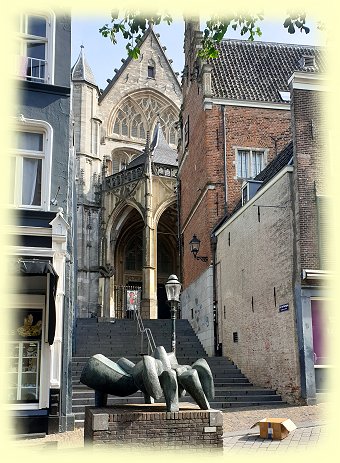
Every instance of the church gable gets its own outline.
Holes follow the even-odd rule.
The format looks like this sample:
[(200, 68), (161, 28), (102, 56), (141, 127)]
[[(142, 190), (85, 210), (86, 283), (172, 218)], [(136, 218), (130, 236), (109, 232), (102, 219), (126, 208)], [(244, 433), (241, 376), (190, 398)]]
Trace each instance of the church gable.
[(128, 58), (117, 72), (115, 76), (104, 91), (99, 100), (102, 112), (106, 113), (105, 108), (107, 106), (113, 107), (125, 96), (131, 92), (142, 89), (153, 89), (165, 95), (179, 107), (181, 103), (181, 88), (176, 76), (157, 38), (152, 29), (147, 30), (140, 48), (141, 50), (139, 58), (136, 60)]

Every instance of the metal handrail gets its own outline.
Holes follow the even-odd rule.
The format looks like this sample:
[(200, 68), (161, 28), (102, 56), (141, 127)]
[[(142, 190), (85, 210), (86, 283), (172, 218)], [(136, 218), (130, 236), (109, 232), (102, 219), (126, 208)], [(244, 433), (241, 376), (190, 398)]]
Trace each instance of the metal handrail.
[(150, 328), (145, 328), (141, 317), (139, 309), (137, 311), (136, 309), (137, 329), (137, 335), (138, 333), (138, 329), (141, 336), (141, 353), (143, 353), (144, 337), (144, 333), (145, 333), (147, 340), (148, 355), (154, 351), (156, 347), (156, 345)]

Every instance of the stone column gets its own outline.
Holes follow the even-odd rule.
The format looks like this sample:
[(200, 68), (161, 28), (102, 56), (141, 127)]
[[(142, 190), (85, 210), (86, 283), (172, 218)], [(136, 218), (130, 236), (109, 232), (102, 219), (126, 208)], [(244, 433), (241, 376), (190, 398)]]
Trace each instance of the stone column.
[(146, 225), (144, 229), (143, 236), (144, 257), (143, 272), (143, 298), (141, 302), (141, 310), (142, 318), (149, 319), (157, 319), (157, 287), (156, 283), (157, 279), (156, 260), (156, 251), (157, 230)]
[(157, 318), (157, 301), (156, 268), (156, 260), (157, 256), (155, 244), (157, 241), (157, 233), (153, 213), (153, 183), (152, 164), (152, 160), (149, 148), (149, 133), (147, 137), (146, 150), (147, 155), (145, 165), (145, 193), (144, 200), (145, 212), (144, 216), (145, 224), (143, 234), (143, 298), (141, 302), (141, 310), (142, 318), (151, 319)]
[(100, 274), (103, 280), (103, 284), (102, 289), (103, 289), (102, 302), (102, 312), (100, 315), (104, 318), (109, 318), (113, 315), (111, 312), (111, 281), (114, 274), (114, 268), (111, 264), (107, 264), (99, 267)]

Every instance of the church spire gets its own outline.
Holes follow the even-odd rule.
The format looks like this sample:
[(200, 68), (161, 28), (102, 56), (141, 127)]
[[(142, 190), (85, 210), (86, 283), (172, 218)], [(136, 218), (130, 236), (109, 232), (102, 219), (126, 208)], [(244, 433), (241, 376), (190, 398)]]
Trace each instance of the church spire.
[(86, 59), (84, 49), (83, 43), (80, 47), (80, 52), (77, 60), (75, 64), (71, 70), (71, 77), (72, 81), (85, 81), (93, 85), (97, 85), (92, 71)]

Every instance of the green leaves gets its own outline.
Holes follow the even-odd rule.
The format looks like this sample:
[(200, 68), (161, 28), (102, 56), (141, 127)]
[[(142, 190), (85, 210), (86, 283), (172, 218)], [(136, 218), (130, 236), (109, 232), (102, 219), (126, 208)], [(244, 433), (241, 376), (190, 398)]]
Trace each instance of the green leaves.
[(150, 23), (158, 25), (163, 21), (170, 25), (172, 21), (172, 18), (169, 13), (165, 12), (163, 16), (157, 13), (151, 16), (145, 16), (140, 12), (135, 10), (131, 11), (126, 11), (123, 17), (119, 20), (119, 10), (111, 10), (111, 25), (106, 24), (98, 30), (103, 37), (109, 37), (112, 43), (116, 44), (118, 40), (117, 35), (122, 35), (123, 39), (127, 40), (126, 48), (128, 53), (128, 56), (134, 59), (138, 58), (140, 54), (140, 49), (138, 45), (149, 24)]
[(288, 32), (288, 33), (293, 34), (295, 33), (295, 28), (296, 28), (302, 32), (304, 31), (307, 35), (310, 31), (310, 29), (305, 25), (306, 21), (306, 13), (302, 12), (290, 12), (288, 17), (285, 20), (283, 24), (284, 28), (287, 28)]
[(240, 35), (243, 36), (249, 33), (248, 40), (253, 41), (256, 36), (261, 36), (262, 34), (260, 27), (256, 26), (257, 22), (263, 20), (263, 15), (260, 13), (255, 15), (235, 13), (234, 15), (226, 18), (222, 18), (215, 16), (210, 19), (206, 24), (206, 27), (203, 32), (202, 49), (198, 51), (198, 56), (203, 59), (207, 59), (216, 58), (218, 55), (217, 45), (221, 42), (227, 31), (229, 26), (235, 31), (238, 29), (240, 30)]
[[(103, 37), (109, 37), (113, 44), (117, 43), (117, 35), (122, 35), (127, 42), (126, 47), (129, 56), (136, 60), (140, 54), (139, 44), (142, 37), (150, 23), (157, 25), (165, 21), (169, 26), (172, 22), (172, 16), (167, 12), (146, 16), (139, 11), (126, 11), (121, 19), (119, 19), (119, 10), (111, 10), (111, 25), (105, 24), (99, 31)], [(223, 18), (218, 16), (213, 16), (206, 22), (206, 26), (203, 32), (202, 47), (198, 52), (198, 56), (204, 60), (218, 57), (217, 45), (221, 42), (230, 26), (234, 31), (239, 29), (241, 37), (248, 34), (248, 40), (252, 41), (258, 36), (259, 38), (262, 34), (260, 27), (256, 24), (264, 19), (262, 13), (254, 14), (236, 13), (228, 17)], [(294, 13), (290, 12), (283, 24), (290, 34), (294, 34), (296, 29), (309, 34), (310, 30), (306, 25), (306, 14), (303, 12)]]

